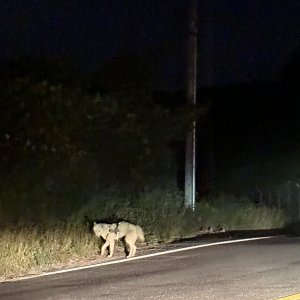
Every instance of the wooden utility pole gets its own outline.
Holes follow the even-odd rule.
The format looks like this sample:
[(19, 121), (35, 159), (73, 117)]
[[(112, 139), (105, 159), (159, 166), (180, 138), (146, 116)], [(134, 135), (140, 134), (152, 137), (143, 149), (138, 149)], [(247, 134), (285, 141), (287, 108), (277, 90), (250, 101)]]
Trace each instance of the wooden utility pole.
[[(197, 0), (190, 0), (190, 8), (188, 32), (188, 48), (187, 71), (187, 105), (190, 107), (195, 107), (196, 103), (197, 81)], [(196, 180), (196, 120), (194, 119), (191, 123), (187, 133), (186, 142), (185, 169), (185, 206), (190, 208), (195, 209)]]

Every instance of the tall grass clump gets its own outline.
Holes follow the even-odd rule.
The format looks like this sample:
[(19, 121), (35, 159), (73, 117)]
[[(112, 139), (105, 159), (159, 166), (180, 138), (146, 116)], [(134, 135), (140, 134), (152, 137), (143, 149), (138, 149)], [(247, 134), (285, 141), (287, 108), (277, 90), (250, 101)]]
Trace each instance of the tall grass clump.
[(251, 200), (246, 197), (239, 197), (223, 194), (205, 199), (197, 205), (197, 209), (201, 215), (203, 223), (208, 226), (217, 225), (217, 224), (223, 227), (227, 230), (247, 230), (281, 228), (286, 225), (287, 217), (281, 209), (268, 207), (263, 205), (257, 206)]
[(36, 273), (53, 268), (72, 261), (76, 261), (93, 256), (97, 247), (97, 241), (82, 228), (74, 226), (61, 225), (51, 228), (42, 228), (37, 226), (29, 227), (18, 226), (14, 228), (9, 228), (1, 231), (0, 236), (0, 279), (15, 277), (31, 273)]

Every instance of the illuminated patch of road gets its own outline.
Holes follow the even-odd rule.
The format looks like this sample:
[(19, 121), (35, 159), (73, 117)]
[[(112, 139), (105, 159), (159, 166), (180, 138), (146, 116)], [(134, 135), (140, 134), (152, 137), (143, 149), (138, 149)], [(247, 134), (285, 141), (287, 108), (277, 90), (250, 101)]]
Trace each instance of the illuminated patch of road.
[(297, 294), (296, 294), (280, 298), (279, 298), (275, 300), (300, 300), (300, 293), (299, 293)]
[(79, 267), (48, 272), (36, 275), (33, 275), (25, 277), (13, 279), (7, 281), (17, 281), (36, 278), (46, 276), (65, 273), (70, 272), (81, 270), (107, 266), (107, 265), (111, 265), (130, 262), (134, 260), (138, 260), (146, 258), (164, 255), (191, 250), (202, 248), (229, 244), (246, 242), (251, 241), (269, 239), (277, 236), (266, 236), (264, 237), (260, 237), (241, 239), (226, 241), (216, 242), (191, 246), (169, 250), (163, 251), (164, 252), (159, 252), (137, 256), (130, 258), (126, 258), (104, 262), (97, 264), (90, 265)]

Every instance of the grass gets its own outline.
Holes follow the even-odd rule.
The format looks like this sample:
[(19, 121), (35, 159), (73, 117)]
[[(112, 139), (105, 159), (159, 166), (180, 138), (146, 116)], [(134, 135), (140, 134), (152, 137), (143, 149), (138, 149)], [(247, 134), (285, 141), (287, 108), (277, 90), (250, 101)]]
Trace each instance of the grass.
[(286, 216), (282, 210), (261, 205), (262, 206), (257, 206), (246, 197), (240, 198), (230, 195), (225, 195), (223, 194), (203, 201), (199, 204), (197, 209), (199, 210), (202, 216), (202, 222), (207, 226), (212, 226), (216, 225), (223, 227), (227, 230), (247, 230), (281, 228), (286, 224)]
[(63, 222), (51, 222), (41, 225), (26, 225), (19, 223), (12, 227), (7, 227), (0, 232), (0, 279), (4, 279), (39, 272), (72, 262), (87, 259), (98, 255), (99, 247), (97, 239), (92, 235), (88, 227), (88, 222), (95, 220), (111, 221), (124, 220), (139, 224), (143, 227), (148, 243), (165, 242), (197, 234), (202, 227), (212, 227), (223, 226), (226, 230), (261, 229), (278, 228), (283, 226), (285, 222), (285, 217), (281, 211), (264, 207), (257, 207), (245, 198), (241, 199), (231, 196), (223, 195), (204, 200), (197, 204), (195, 212), (183, 207), (183, 196), (177, 192), (156, 190), (145, 194), (137, 199), (126, 198), (109, 193), (95, 196)]
[(21, 228), (7, 229), (2, 231), (0, 237), (0, 278), (3, 279), (24, 275), (24, 274), (40, 272), (68, 262), (90, 257), (95, 254), (95, 250), (97, 247), (97, 241), (83, 229), (72, 226), (62, 226), (57, 228), (40, 228), (36, 227), (28, 228)]

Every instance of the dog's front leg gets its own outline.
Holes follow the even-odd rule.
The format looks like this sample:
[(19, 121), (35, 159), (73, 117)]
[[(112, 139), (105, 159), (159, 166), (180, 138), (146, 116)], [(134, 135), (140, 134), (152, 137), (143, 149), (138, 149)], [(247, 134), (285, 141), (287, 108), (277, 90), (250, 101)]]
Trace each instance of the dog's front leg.
[(106, 252), (106, 249), (109, 245), (109, 241), (105, 240), (107, 241), (102, 245), (101, 250), (101, 256), (104, 256)]
[(111, 258), (113, 255), (114, 251), (115, 243), (114, 239), (112, 239), (109, 244), (109, 252), (110, 252), (108, 256), (106, 257)]

